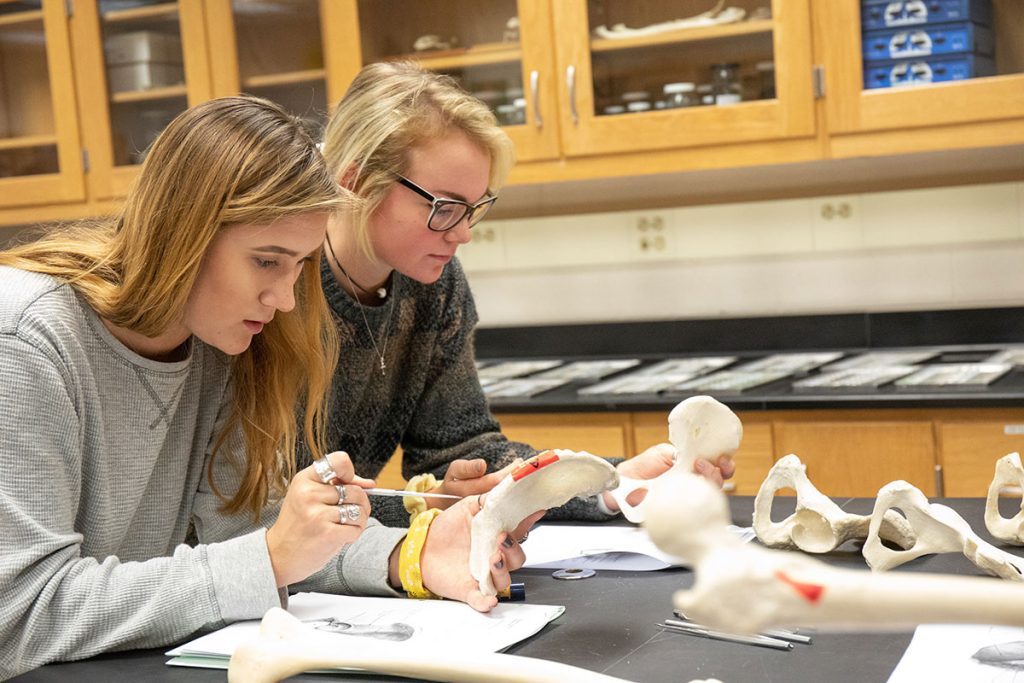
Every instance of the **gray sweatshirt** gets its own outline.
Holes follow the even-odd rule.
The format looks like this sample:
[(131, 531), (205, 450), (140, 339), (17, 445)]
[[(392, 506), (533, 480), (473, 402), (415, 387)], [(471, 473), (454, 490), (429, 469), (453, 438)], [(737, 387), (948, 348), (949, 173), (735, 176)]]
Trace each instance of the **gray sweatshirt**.
[[(206, 482), (205, 465), (221, 419), (229, 406), (229, 357), (193, 338), (187, 360), (164, 363), (141, 358), (114, 338), (72, 288), (46, 276), (0, 266), (0, 596), (0, 680), (52, 661), (84, 658), (105, 651), (166, 645), (198, 631), (236, 620), (260, 618), (267, 609), (281, 604), (266, 545), (266, 529), (276, 519), (277, 505), (268, 505), (258, 525), (247, 514), (225, 516)], [(359, 540), (298, 588), (339, 593), (397, 595), (387, 584), (387, 558), (405, 532), (371, 523)], [(219, 457), (215, 475), (222, 493), (232, 494), (244, 456), (237, 447)], [(194, 548), (183, 544), (191, 522), (200, 542)]]

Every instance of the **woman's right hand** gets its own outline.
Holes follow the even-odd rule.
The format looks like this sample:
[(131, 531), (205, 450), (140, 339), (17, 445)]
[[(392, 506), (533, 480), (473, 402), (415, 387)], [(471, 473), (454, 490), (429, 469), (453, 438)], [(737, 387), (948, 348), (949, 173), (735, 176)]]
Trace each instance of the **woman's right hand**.
[(356, 476), (349, 456), (344, 451), (327, 454), (326, 459), (337, 476), (328, 483), (324, 483), (313, 466), (298, 472), (289, 485), (277, 520), (267, 532), (268, 549), (277, 584), (279, 588), (305, 579), (322, 568), (345, 546), (354, 542), (365, 527), (370, 514), (370, 502), (363, 489), (374, 485), (374, 481)]
[[(470, 460), (455, 460), (450, 463), (443, 480), (440, 485), (432, 489), (432, 493), (452, 494), (464, 498), (489, 492), (509, 473), (513, 471), (523, 462), (518, 458), (502, 469), (488, 474), (486, 460), (478, 458)], [(446, 509), (454, 503), (450, 500), (427, 498), (427, 506)]]

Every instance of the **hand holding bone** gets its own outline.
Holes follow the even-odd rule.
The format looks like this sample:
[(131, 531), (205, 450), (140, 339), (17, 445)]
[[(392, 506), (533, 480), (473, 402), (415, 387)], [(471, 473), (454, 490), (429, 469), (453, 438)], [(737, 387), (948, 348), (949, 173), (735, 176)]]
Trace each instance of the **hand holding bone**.
[[(322, 568), (346, 545), (354, 542), (364, 529), (370, 514), (370, 502), (362, 489), (374, 485), (374, 481), (356, 476), (350, 459), (343, 451), (327, 454), (326, 460), (335, 476), (331, 481), (324, 481), (312, 465), (296, 474), (289, 486), (278, 517), (265, 536), (278, 588), (303, 580)], [(351, 508), (354, 514), (342, 523), (341, 512)]]
[[(481, 570), (486, 572), (488, 582), (495, 587), (495, 591), (488, 593), (481, 591), (480, 582), (469, 570), (471, 553), (471, 536), (476, 517), (480, 515), (480, 496), (474, 496), (460, 501), (445, 511), (431, 524), (421, 556), (421, 570), (424, 586), (432, 592), (443, 597), (465, 602), (478, 611), (487, 612), (497, 604), (496, 591), (507, 589), (510, 584), (510, 572), (521, 567), (525, 561), (525, 554), (515, 539), (522, 538), (543, 514), (543, 510), (535, 511), (519, 519), (507, 532), (499, 534), (480, 563)], [(487, 496), (483, 496), (485, 506)]]
[(677, 470), (700, 474), (720, 488), (724, 478), (731, 477), (735, 469), (731, 457), (739, 447), (742, 437), (742, 425), (736, 415), (725, 405), (708, 396), (693, 396), (679, 403), (671, 412), (668, 419), (668, 428), (674, 460), (673, 466), (655, 478), (635, 479), (628, 476), (620, 476), (620, 486), (608, 493), (627, 520), (638, 524), (644, 520), (644, 513), (641, 506), (643, 495), (660, 477)]
[(573, 497), (593, 495), (618, 485), (618, 476), (615, 470), (606, 460), (588, 453), (563, 450), (545, 451), (522, 463), (485, 497), (483, 510), (472, 519), (470, 570), (479, 583), (479, 592), (485, 596), (495, 596), (496, 588), (492, 580), (492, 557), (502, 534), (512, 533), (533, 513), (562, 505)]

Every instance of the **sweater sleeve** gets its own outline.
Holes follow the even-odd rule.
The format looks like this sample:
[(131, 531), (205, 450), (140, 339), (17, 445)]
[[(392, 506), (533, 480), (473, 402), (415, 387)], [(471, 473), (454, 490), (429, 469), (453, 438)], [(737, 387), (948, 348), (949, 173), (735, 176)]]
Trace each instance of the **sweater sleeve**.
[(4, 474), (0, 481), (0, 680), (50, 662), (88, 657), (105, 651), (163, 645), (181, 639), (203, 627), (217, 626), (232, 619), (257, 617), (279, 602), (273, 586), (258, 586), (259, 572), (250, 569), (259, 558), (263, 535), (259, 531), (212, 546), (179, 546), (164, 557), (122, 562), (117, 556), (94, 557), (82, 555), (83, 540), (91, 535), (102, 535), (106, 529), (93, 518), (79, 518), (88, 497), (117, 495), (111, 481), (107, 490), (82, 485), (82, 462), (106, 455), (87, 446), (92, 442), (80, 417), (73, 382), (53, 349), (38, 347), (12, 335), (0, 335), (0, 457)]
[[(430, 472), (441, 478), (452, 460), (482, 458), (487, 462), (488, 472), (500, 469), (517, 458), (530, 458), (539, 451), (533, 446), (507, 439), (490, 411), (478, 377), (475, 360), (474, 333), (478, 318), (471, 292), (461, 268), (457, 272), (450, 295), (439, 312), (442, 322), (423, 393), (403, 440), (403, 475), (407, 479), (419, 473)], [(603, 521), (612, 517), (598, 509), (596, 497), (573, 499), (560, 508), (550, 510), (545, 517), (550, 520), (564, 519)]]
[[(338, 594), (369, 595), (392, 597), (400, 595), (387, 584), (390, 553), (405, 537), (405, 530), (386, 527), (371, 518), (366, 528), (355, 542), (346, 546), (322, 569), (302, 582), (289, 587), (290, 591), (314, 591)], [(204, 475), (196, 501), (195, 527), (200, 542), (218, 544), (232, 538), (255, 536), (258, 541), (258, 557), (252, 558), (253, 566), (272, 587), (275, 583), (264, 531), (273, 525), (280, 511), (280, 501), (271, 501), (262, 510), (258, 522), (246, 513), (227, 515), (221, 511), (222, 501), (211, 489), (208, 478)], [(213, 473), (217, 490), (227, 498), (233, 495), (241, 478), (244, 461), (244, 439), (240, 433), (235, 433), (215, 459)], [(218, 590), (231, 591), (236, 585), (243, 590), (247, 588), (236, 570), (224, 566), (225, 572), (216, 578), (224, 584), (218, 584)]]

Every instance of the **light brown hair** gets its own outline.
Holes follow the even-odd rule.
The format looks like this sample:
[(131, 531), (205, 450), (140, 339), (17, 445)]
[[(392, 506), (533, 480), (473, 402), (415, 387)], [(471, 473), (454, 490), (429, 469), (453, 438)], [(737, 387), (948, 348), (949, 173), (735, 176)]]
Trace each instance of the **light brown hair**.
[[(106, 220), (77, 223), (52, 232), (37, 241), (0, 253), (0, 264), (51, 275), (73, 286), (102, 319), (147, 336), (155, 336), (180, 320), (208, 248), (221, 229), (232, 224), (266, 224), (283, 217), (339, 210), (346, 199), (301, 122), (270, 101), (241, 95), (208, 101), (183, 112), (156, 138), (119, 214)], [(270, 495), (281, 496), (294, 473), (297, 432), (296, 410), (302, 413), (304, 438), (316, 458), (323, 454), (323, 425), (327, 393), (338, 354), (337, 334), (321, 288), (318, 257), (306, 262), (295, 286), (295, 308), (288, 313), (279, 312), (244, 352), (230, 359), (234, 402), (224, 428), (215, 438), (214, 459), (240, 430), (247, 448), (239, 486), (232, 498), (223, 497), (226, 512), (250, 511), (256, 519)], [(212, 484), (212, 457), (207, 475)]]

